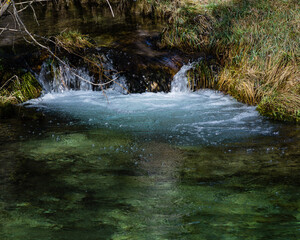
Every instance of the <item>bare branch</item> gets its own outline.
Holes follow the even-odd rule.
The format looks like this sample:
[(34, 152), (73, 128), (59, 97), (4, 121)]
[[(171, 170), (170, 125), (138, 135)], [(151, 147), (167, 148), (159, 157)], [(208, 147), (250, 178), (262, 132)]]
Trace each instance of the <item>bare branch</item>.
[(13, 29), (5, 27), (6, 28), (0, 28), (1, 32), (7, 31), (18, 32), (24, 32), (24, 31), (17, 29)]
[(10, 0), (5, 0), (0, 6), (0, 17), (4, 14), (10, 5), (12, 1)]
[(113, 10), (109, 1), (110, 0), (106, 0), (108, 4), (111, 11), (113, 17), (115, 17)]
[[(18, 32), (22, 33), (23, 37), (25, 41), (38, 46), (43, 49), (44, 49), (55, 59), (61, 64), (72, 72), (72, 74), (78, 78), (82, 81), (86, 82), (94, 86), (100, 86), (103, 91), (103, 86), (110, 84), (111, 82), (115, 82), (123, 88), (128, 91), (128, 90), (116, 82), (117, 77), (112, 79), (104, 74), (104, 77), (110, 81), (103, 83), (94, 83), (85, 79), (77, 74), (74, 69), (56, 55), (49, 47), (44, 45), (34, 38), (38, 35), (30, 33), (20, 17), (18, 13), (23, 11), (29, 7), (32, 9), (34, 18), (39, 26), (35, 10), (32, 5), (32, 4), (36, 2), (47, 2), (50, 0), (38, 0), (26, 1), (18, 3), (15, 3), (14, 0), (5, 0), (5, 3), (1, 5), (1, 13), (0, 17), (5, 11), (9, 12), (13, 19), (15, 24), (15, 28), (7, 28), (10, 26), (8, 25), (4, 28), (0, 28), (0, 35), (5, 31)], [(79, 55), (74, 52), (71, 53), (74, 54), (97, 66), (99, 69), (99, 75), (103, 68), (97, 64), (89, 59)], [(40, 38), (53, 43), (56, 45), (60, 45), (69, 52), (69, 50), (64, 47), (63, 44), (58, 44), (50, 39), (39, 36)], [(108, 4), (113, 17), (115, 16), (109, 0), (106, 0)], [(21, 6), (26, 5), (26, 6), (18, 10), (15, 5)], [(7, 8), (11, 5), (13, 12), (8, 11)], [(3, 8), (4, 4), (8, 4), (9, 3), (6, 8)], [(30, 41), (25, 37), (29, 37)], [(57, 42), (59, 40), (56, 38)]]
[(30, 4), (27, 5), (21, 9), (18, 10), (18, 14), (19, 13), (25, 10), (29, 7)]
[(77, 77), (81, 80), (95, 86), (104, 86), (110, 84), (112, 82), (114, 82), (118, 79), (116, 78), (110, 80), (110, 81), (103, 83), (94, 83), (87, 80), (75, 73), (72, 69), (73, 68), (69, 68), (70, 71), (72, 71), (73, 75)]
[(11, 80), (16, 79), (18, 80), (18, 76), (16, 75), (13, 76), (9, 79), (1, 86), (0, 90), (2, 90), (6, 84), (8, 84)]
[(40, 25), (37, 18), (35, 10), (32, 5), (33, 4), (29, 4), (29, 5), (31, 8), (33, 12), (34, 18), (38, 26)]
[(0, 31), (0, 35), (4, 32), (9, 25), (8, 23), (6, 26), (6, 28), (0, 28), (1, 32)]
[(33, 0), (31, 1), (27, 1), (16, 3), (15, 4), (16, 6), (19, 5), (31, 4), (35, 2), (40, 2), (38, 3), (43, 2), (48, 2), (51, 0)]

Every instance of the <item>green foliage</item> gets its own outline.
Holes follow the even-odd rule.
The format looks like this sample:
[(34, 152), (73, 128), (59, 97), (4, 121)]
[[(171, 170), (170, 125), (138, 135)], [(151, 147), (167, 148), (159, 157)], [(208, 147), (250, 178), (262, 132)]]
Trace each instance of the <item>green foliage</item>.
[(258, 111), (263, 115), (276, 120), (287, 121), (293, 121), (299, 123), (300, 121), (300, 105), (299, 96), (294, 96), (294, 98), (298, 98), (298, 101), (296, 102), (297, 106), (296, 107), (292, 107), (295, 102), (290, 102), (294, 100), (289, 96), (291, 95), (287, 96), (276, 94), (272, 95), (274, 96), (267, 96), (262, 99), (257, 108)]

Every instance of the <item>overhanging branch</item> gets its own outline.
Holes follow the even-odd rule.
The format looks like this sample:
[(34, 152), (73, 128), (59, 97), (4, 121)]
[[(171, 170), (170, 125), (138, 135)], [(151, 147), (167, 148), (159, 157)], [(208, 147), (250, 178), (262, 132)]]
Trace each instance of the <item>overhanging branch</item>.
[(0, 6), (0, 17), (4, 14), (9, 7), (12, 2), (11, 0), (4, 0), (4, 1)]

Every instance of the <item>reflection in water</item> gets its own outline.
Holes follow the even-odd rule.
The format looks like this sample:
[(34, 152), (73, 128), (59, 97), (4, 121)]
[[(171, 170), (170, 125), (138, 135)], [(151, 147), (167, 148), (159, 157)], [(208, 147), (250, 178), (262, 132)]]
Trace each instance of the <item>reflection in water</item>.
[[(161, 22), (162, 20), (143, 15), (144, 10), (142, 3), (132, 1), (127, 7), (122, 7), (121, 4), (114, 5), (115, 17), (112, 17), (110, 10), (104, 0), (104, 4), (80, 4), (80, 1), (75, 1), (67, 7), (64, 1), (59, 1), (58, 5), (51, 2), (44, 5), (37, 4), (34, 6), (38, 24), (33, 16), (32, 8), (28, 8), (21, 13), (21, 17), (30, 32), (47, 37), (56, 35), (64, 31), (75, 30), (83, 34), (87, 34), (96, 42), (98, 46), (108, 46), (112, 47), (119, 46), (125, 46), (137, 40), (143, 31), (158, 32), (162, 29)], [(1, 35), (0, 46), (10, 46), (14, 43), (20, 42), (24, 43), (22, 36), (11, 32), (5, 32)], [(9, 16), (2, 21), (1, 26), (6, 27), (8, 23), (10, 28), (14, 28), (14, 20)], [(129, 46), (127, 50), (132, 47)]]
[[(259, 138), (247, 143), (226, 146), (194, 147), (177, 147), (157, 141), (144, 142), (112, 130), (95, 129), (89, 130), (72, 126), (57, 127), (57, 123), (51, 122), (52, 126), (40, 136), (32, 137), (32, 128), (22, 135), (26, 141), (16, 139), (2, 145), (0, 159), (1, 170), (0, 215), (0, 235), (1, 239), (155, 239), (299, 239), (299, 151), (297, 139), (285, 137), (285, 144), (281, 139)], [(33, 128), (37, 131), (43, 130), (40, 126)]]
[[(299, 172), (300, 168), (299, 127), (271, 123), (258, 116), (254, 109), (235, 102), (223, 96), (204, 91), (201, 96), (194, 94), (184, 95), (150, 94), (110, 96), (109, 103), (102, 99), (100, 93), (81, 92), (64, 94), (61, 99), (51, 98), (51, 94), (45, 97), (43, 102), (36, 101), (36, 106), (53, 109), (51, 120), (23, 122), (0, 120), (0, 240), (93, 239), (214, 239), (299, 239), (299, 205)], [(118, 44), (127, 44), (127, 40), (134, 39), (128, 32), (136, 36), (141, 25), (151, 28), (150, 18), (137, 19), (134, 15), (117, 15), (115, 19), (101, 17), (104, 10), (93, 8), (89, 13), (82, 7), (71, 8), (58, 11), (46, 7), (36, 13), (43, 29), (35, 30), (33, 24), (30, 28), (42, 35), (54, 35), (71, 26), (96, 38), (98, 44), (115, 44), (115, 38), (122, 39)], [(110, 32), (113, 28), (115, 32), (113, 36), (98, 33)], [(66, 117), (67, 121), (55, 120), (56, 116)], [(107, 120), (108, 126), (103, 127)]]

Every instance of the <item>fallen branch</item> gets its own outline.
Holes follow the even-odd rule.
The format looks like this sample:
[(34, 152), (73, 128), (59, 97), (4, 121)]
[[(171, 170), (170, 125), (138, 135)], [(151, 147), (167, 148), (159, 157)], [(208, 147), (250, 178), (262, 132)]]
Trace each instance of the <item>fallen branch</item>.
[(9, 7), (12, 1), (10, 0), (5, 0), (0, 6), (0, 17), (4, 14)]

